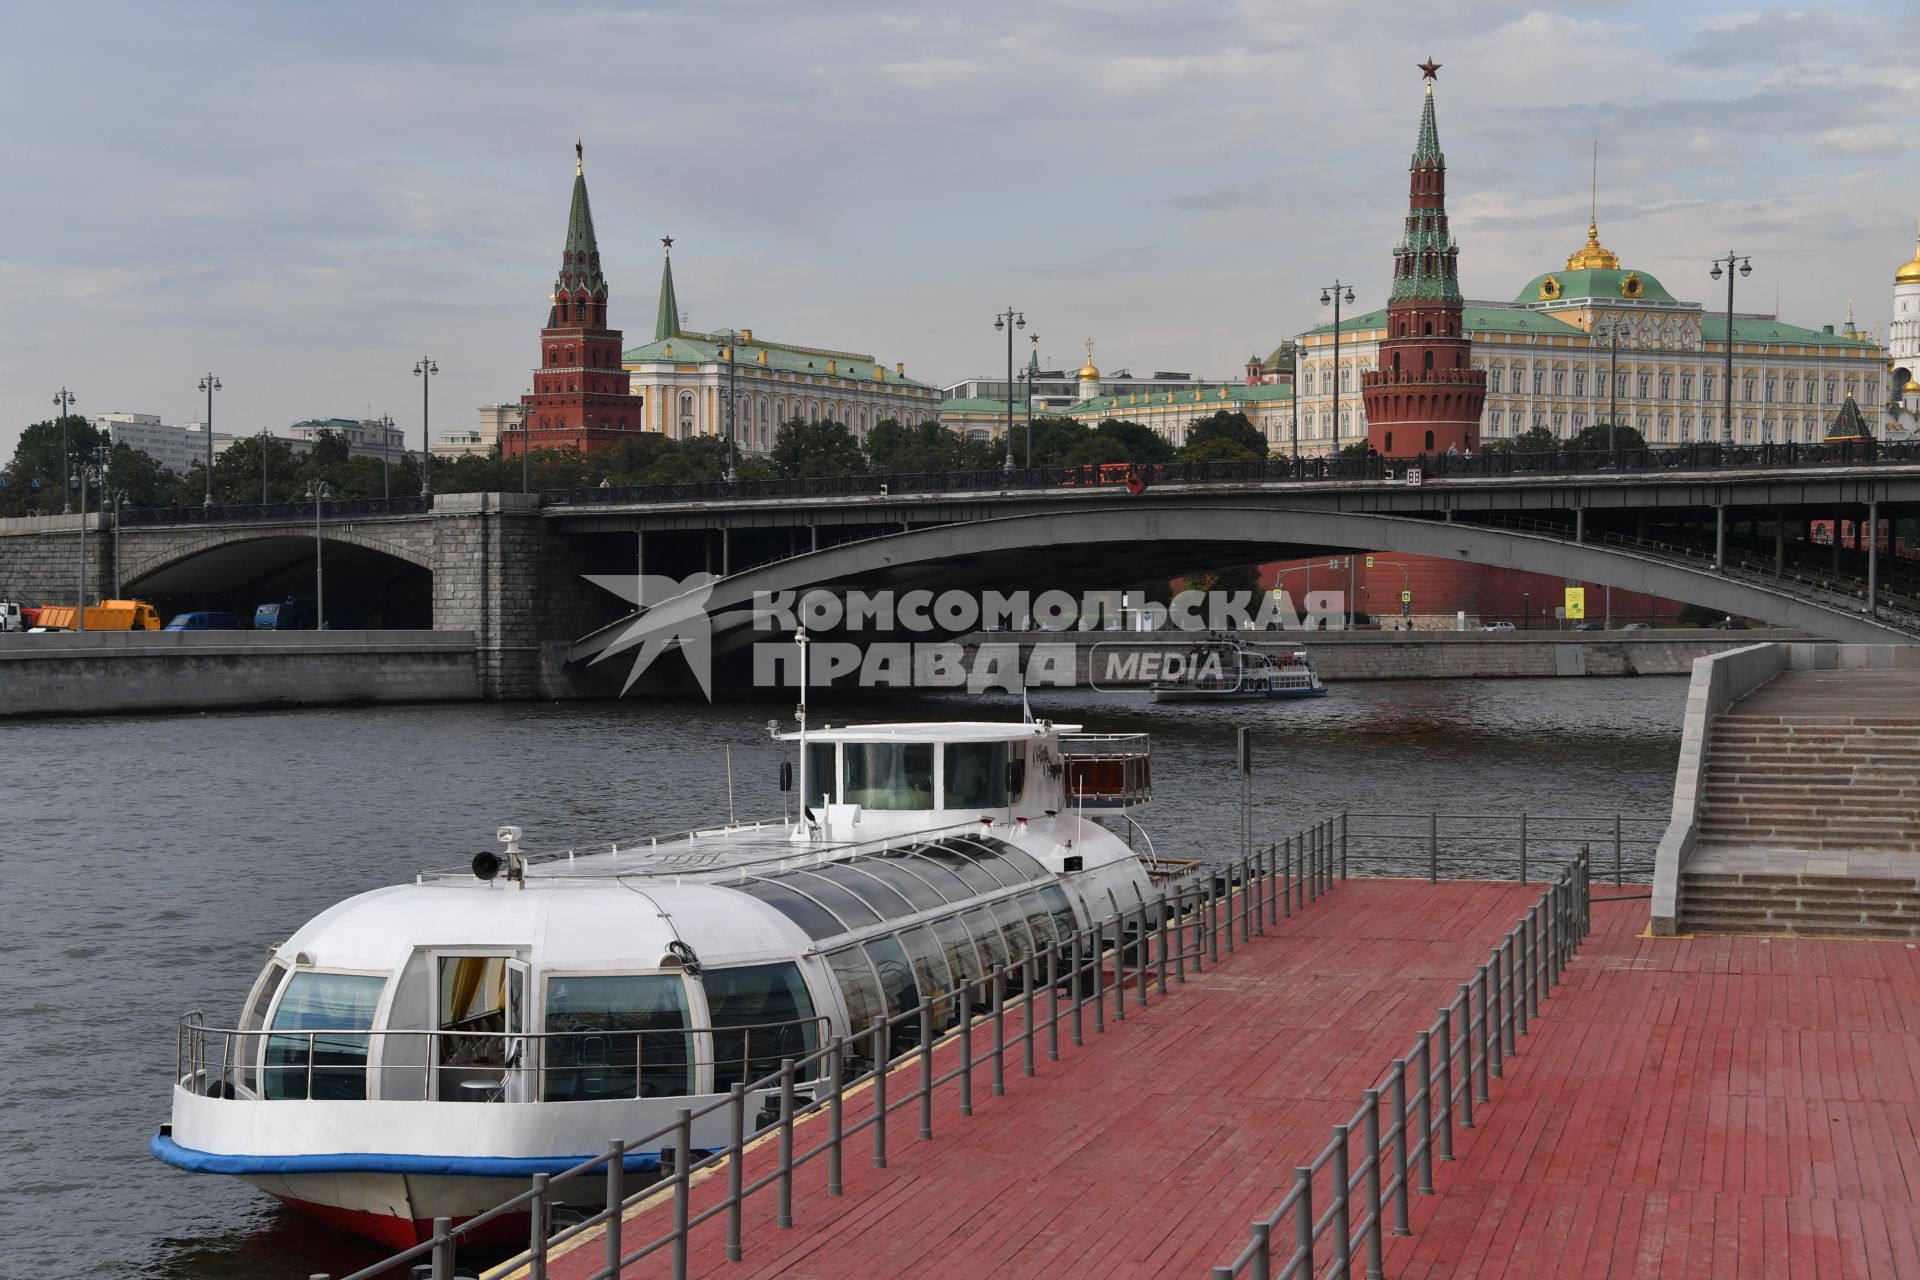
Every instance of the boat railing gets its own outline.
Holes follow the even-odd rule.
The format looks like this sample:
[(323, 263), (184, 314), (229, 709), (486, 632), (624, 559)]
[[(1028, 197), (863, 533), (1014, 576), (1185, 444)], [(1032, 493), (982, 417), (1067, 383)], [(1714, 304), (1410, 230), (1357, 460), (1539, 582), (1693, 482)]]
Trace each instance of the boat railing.
[(1093, 810), (1122, 810), (1145, 805), (1151, 801), (1151, 742), (1148, 733), (1099, 735), (1083, 734), (1062, 735), (1059, 740), (1065, 769), (1065, 790), (1068, 803), (1074, 807)]
[[(1159, 884), (1141, 905), (1090, 924), (1037, 955), (1017, 957), (937, 998), (929, 996), (810, 1052), (784, 1060), (774, 1075), (732, 1085), (728, 1096), (698, 1107), (678, 1108), (673, 1122), (633, 1139), (610, 1141), (607, 1152), (553, 1176), (535, 1175), (528, 1190), (458, 1225), (437, 1217), (428, 1240), (342, 1280), (374, 1280), (411, 1261), (430, 1258), (434, 1276), (453, 1276), (461, 1243), (507, 1215), (532, 1215), (531, 1248), (482, 1274), (544, 1280), (554, 1250), (593, 1230), (601, 1234), (600, 1264), (579, 1280), (612, 1280), (649, 1255), (669, 1254), (668, 1275), (685, 1280), (691, 1231), (724, 1218), (728, 1259), (742, 1258), (744, 1199), (771, 1188), (777, 1197), (776, 1223), (791, 1227), (796, 1170), (823, 1161), (827, 1195), (842, 1195), (844, 1162), (856, 1139), (871, 1147), (873, 1167), (884, 1168), (903, 1123), (923, 1141), (935, 1137), (935, 1096), (944, 1091), (969, 1116), (980, 1091), (1001, 1095), (1009, 1071), (1035, 1076), (1039, 1060), (1060, 1061), (1063, 1038), (1078, 1046), (1207, 967), (1325, 895), (1337, 881), (1338, 822), (1330, 818), (1224, 866), (1195, 866)], [(605, 1207), (549, 1235), (544, 1229), (556, 1203), (588, 1179), (605, 1185)], [(645, 1199), (657, 1202), (672, 1225), (644, 1240), (628, 1240), (626, 1210)], [(659, 1152), (661, 1180), (628, 1192), (625, 1167), (634, 1152)], [(696, 1123), (723, 1114), (728, 1136), (720, 1147), (702, 1151), (691, 1145)], [(759, 1090), (768, 1093), (770, 1126), (750, 1125), (747, 1098)], [(749, 1153), (750, 1144), (771, 1131), (771, 1160)], [(725, 1191), (695, 1175), (724, 1165)], [(693, 1189), (704, 1184), (715, 1194), (696, 1209)], [(809, 1098), (797, 1086), (810, 1070), (817, 1080)], [(800, 1131), (796, 1122), (811, 1113), (824, 1121)]]
[(177, 1027), (176, 1077), (182, 1088), (212, 1097), (280, 1101), (379, 1099), (434, 1102), (569, 1101), (695, 1096), (697, 1084), (711, 1084), (706, 1093), (724, 1093), (731, 1082), (765, 1076), (787, 1057), (812, 1052), (831, 1037), (831, 1020), (821, 1016), (737, 1026), (624, 1030), (594, 1027), (534, 1032), (428, 1029), (241, 1029), (209, 1027), (198, 1010), (182, 1016)]

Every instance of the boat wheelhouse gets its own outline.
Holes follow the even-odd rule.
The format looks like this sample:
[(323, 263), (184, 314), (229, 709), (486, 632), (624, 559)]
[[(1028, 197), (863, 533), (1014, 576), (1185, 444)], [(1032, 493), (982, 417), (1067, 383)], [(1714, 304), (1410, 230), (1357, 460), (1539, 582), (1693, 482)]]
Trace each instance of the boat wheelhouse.
[[(1145, 736), (1094, 736), (1044, 722), (857, 725), (791, 735), (802, 803), (786, 820), (720, 827), (595, 850), (523, 856), (517, 828), (501, 828), (507, 855), (358, 895), (324, 911), (273, 950), (231, 1029), (190, 1014), (180, 1023), (172, 1121), (152, 1143), (156, 1156), (181, 1168), (239, 1176), (319, 1219), (390, 1244), (413, 1244), (437, 1217), (469, 1218), (512, 1194), (532, 1172), (556, 1172), (672, 1121), (676, 1109), (712, 1100), (927, 999), (941, 1031), (969, 1014), (962, 993), (992, 972), (1058, 954), (1082, 927), (1143, 912), (1156, 880), (1175, 869), (1130, 846), (1146, 839), (1132, 815), (1151, 800)], [(725, 1141), (718, 1115), (692, 1138), (706, 1148)], [(637, 1151), (628, 1165), (656, 1169), (659, 1152)], [(764, 1088), (749, 1096), (756, 1114), (767, 1105)]]

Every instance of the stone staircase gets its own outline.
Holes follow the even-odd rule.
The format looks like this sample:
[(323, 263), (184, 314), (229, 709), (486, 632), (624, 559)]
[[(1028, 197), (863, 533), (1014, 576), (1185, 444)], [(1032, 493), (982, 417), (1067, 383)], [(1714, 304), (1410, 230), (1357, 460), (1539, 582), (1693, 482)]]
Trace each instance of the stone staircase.
[(1698, 845), (1682, 881), (1682, 918), (1688, 930), (1920, 939), (1920, 714), (1743, 714), (1735, 710), (1715, 720), (1704, 774)]

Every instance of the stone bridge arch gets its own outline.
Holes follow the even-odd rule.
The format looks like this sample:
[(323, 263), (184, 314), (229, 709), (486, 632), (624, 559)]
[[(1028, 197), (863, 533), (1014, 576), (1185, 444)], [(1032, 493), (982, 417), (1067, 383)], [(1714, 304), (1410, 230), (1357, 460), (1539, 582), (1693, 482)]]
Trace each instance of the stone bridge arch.
[[(1724, 576), (1710, 569), (1637, 551), (1490, 526), (1399, 516), (1251, 506), (1184, 506), (1144, 503), (936, 525), (829, 547), (755, 567), (714, 582), (705, 605), (717, 651), (750, 642), (755, 593), (823, 588), (1108, 589), (1223, 564), (1296, 558), (1334, 551), (1400, 552), (1522, 570), (1681, 600), (1850, 642), (1913, 643), (1915, 633), (1833, 603), (1794, 594), (1788, 587)], [(572, 661), (595, 661), (639, 643), (633, 615), (580, 638), (570, 649)]]
[[(289, 523), (208, 529), (193, 537), (184, 537), (179, 527), (124, 533), (123, 544), (141, 548), (137, 558), (129, 556), (120, 576), (129, 591), (144, 579), (218, 549), (249, 542), (296, 537), (312, 538), (312, 524)], [(322, 525), (322, 543), (344, 543), (392, 557), (432, 573), (436, 565), (430, 527), (423, 524), (412, 537), (405, 536), (413, 530), (379, 528), (379, 535), (350, 523)]]

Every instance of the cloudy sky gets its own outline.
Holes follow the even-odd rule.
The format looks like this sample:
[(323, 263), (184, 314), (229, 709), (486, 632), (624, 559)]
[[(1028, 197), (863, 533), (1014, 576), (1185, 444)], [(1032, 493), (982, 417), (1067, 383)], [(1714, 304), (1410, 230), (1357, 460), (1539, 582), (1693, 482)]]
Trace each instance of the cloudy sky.
[(1518, 0), (1188, 3), (1165, 0), (971, 0), (958, 4), (735, 0), (728, 4), (135, 3), (19, 1), (0, 6), (0, 137), (0, 458), (64, 384), (87, 413), (136, 409), (179, 422), (199, 415), (198, 376), (221, 376), (215, 423), (224, 431), (383, 411), (419, 433), (418, 356), (436, 357), (435, 422), (470, 424), (479, 405), (515, 399), (525, 387), (562, 241), (576, 136), (582, 138), (615, 325), (650, 338), (663, 234), (674, 235), (678, 296), (691, 326), (746, 325), (773, 339), (871, 352), (929, 382), (991, 372), (1006, 359), (991, 317), (1021, 307), (1048, 363), (1075, 364), (1089, 335), (1103, 368), (1183, 369), (1217, 377), (1323, 316), (1317, 294), (1336, 277), (1354, 282), (1360, 308), (1382, 303), (1420, 101), (1419, 59), (1439, 59), (1438, 112), (1467, 295), (1503, 299), (1583, 243), (1591, 143), (1599, 140), (1602, 241), (1681, 297), (1710, 301), (1707, 256), (1733, 247), (1755, 259), (1738, 304), (1801, 323), (1886, 320), (1891, 271), (1914, 251), (1917, 65), (1911, 0), (1838, 0), (1804, 11), (1693, 3), (1524, 4)]

